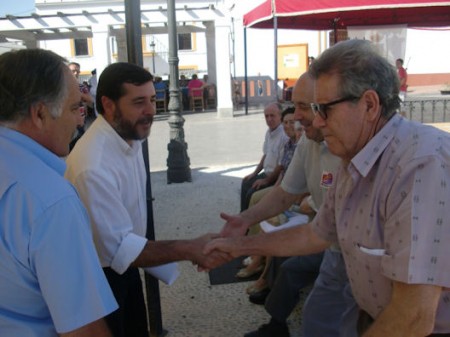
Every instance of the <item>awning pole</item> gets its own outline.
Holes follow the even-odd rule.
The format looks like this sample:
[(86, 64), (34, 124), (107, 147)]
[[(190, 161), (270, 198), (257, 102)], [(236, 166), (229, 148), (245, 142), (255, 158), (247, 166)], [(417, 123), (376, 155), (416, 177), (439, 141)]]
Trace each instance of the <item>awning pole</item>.
[(248, 78), (247, 59), (247, 29), (248, 28), (244, 27), (244, 71), (245, 91), (245, 115), (249, 114), (248, 113)]
[(278, 48), (277, 27), (278, 23), (277, 22), (277, 18), (275, 14), (274, 19), (274, 84), (275, 96), (277, 101), (279, 100), (278, 95), (278, 53), (277, 46)]

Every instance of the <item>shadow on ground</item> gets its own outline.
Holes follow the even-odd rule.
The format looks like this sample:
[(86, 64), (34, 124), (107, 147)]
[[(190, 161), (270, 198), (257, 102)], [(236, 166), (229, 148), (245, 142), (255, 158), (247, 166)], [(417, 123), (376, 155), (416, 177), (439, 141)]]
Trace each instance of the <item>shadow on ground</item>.
[[(179, 262), (181, 273), (179, 278), (171, 287), (160, 284), (163, 326), (169, 333), (169, 337), (218, 337), (241, 336), (245, 333), (256, 329), (262, 324), (267, 322), (269, 317), (262, 306), (250, 304), (244, 291), (251, 282), (245, 282), (211, 286), (207, 273), (199, 273), (190, 262)], [(208, 232), (219, 232), (224, 222), (219, 218), (220, 211), (234, 214), (239, 211), (240, 187), (242, 177), (253, 170), (254, 166), (243, 165), (230, 167), (203, 167), (192, 169), (192, 183), (167, 184), (166, 171), (151, 172), (151, 178), (154, 201), (153, 205), (156, 237), (159, 240), (192, 238)], [(300, 312), (296, 309), (289, 319), (292, 337), (299, 337)]]

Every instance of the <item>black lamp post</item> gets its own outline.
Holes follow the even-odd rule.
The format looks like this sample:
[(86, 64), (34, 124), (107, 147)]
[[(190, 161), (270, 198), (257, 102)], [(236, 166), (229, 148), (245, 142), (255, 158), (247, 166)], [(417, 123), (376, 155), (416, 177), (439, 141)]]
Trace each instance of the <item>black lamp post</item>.
[(183, 126), (185, 121), (181, 114), (181, 109), (178, 66), (179, 62), (178, 56), (176, 15), (175, 0), (167, 0), (168, 27), (169, 37), (169, 63), (170, 71), (169, 94), (169, 103), (168, 107), (169, 113), (169, 117), (168, 122), (170, 126), (170, 142), (168, 145), (169, 152), (167, 162), (168, 169), (167, 172), (167, 183), (172, 183), (191, 182), (190, 160), (187, 153), (187, 144), (184, 140), (184, 131)]

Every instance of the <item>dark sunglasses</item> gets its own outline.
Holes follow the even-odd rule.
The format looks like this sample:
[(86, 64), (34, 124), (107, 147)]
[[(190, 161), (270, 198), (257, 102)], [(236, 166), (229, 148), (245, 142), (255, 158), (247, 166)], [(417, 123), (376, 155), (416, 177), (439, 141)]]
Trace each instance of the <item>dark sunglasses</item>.
[(327, 112), (328, 108), (334, 105), (345, 102), (359, 100), (360, 98), (361, 97), (350, 96), (346, 96), (346, 97), (327, 103), (322, 104), (312, 103), (310, 104), (312, 110), (314, 114), (315, 115), (319, 114), (322, 119), (326, 120), (328, 116)]

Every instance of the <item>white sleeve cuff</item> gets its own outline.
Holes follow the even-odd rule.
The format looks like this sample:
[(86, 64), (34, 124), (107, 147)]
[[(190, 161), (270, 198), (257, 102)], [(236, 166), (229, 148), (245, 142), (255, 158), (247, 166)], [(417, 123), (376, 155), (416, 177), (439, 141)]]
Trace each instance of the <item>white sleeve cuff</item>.
[(111, 263), (111, 268), (117, 272), (117, 273), (122, 274), (126, 271), (132, 262), (135, 261), (138, 256), (144, 248), (148, 240), (145, 237), (139, 236), (133, 233), (129, 233), (122, 241)]

